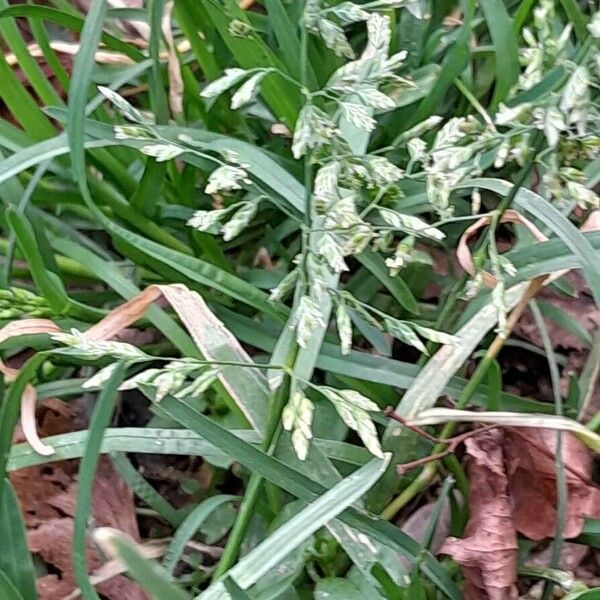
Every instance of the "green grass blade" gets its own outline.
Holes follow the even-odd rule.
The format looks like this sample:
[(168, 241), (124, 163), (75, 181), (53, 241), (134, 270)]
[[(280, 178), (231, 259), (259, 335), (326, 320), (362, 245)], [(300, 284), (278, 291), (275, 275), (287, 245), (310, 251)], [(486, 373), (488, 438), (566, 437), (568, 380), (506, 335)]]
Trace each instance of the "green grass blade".
[(514, 22), (516, 30), (520, 32), (527, 20), (537, 0), (524, 0), (520, 2), (518, 7), (514, 15)]
[(403, 308), (414, 314), (419, 314), (420, 310), (417, 301), (408, 286), (400, 276), (391, 276), (382, 257), (379, 254), (366, 250), (357, 256), (358, 260), (384, 285)]
[[(264, 42), (255, 30), (251, 29), (247, 36), (240, 37), (231, 35), (229, 31), (230, 22), (233, 18), (244, 22), (248, 20), (245, 12), (238, 8), (235, 2), (226, 2), (226, 9), (221, 3), (214, 0), (202, 0), (202, 4), (212, 21), (220, 36), (231, 52), (239, 66), (244, 69), (272, 67), (287, 71), (286, 67)], [(297, 88), (284, 81), (277, 74), (266, 77), (262, 87), (262, 94), (275, 116), (289, 127), (293, 127), (300, 108), (300, 98)]]
[[(278, 0), (265, 0), (265, 6), (269, 20), (269, 25), (275, 36), (284, 61), (289, 70), (291, 75), (299, 81), (301, 78), (301, 47), (298, 32), (298, 24), (293, 22), (290, 18), (284, 4)], [(312, 65), (308, 65), (307, 82), (309, 89), (315, 89), (317, 85), (317, 80)]]
[[(326, 487), (295, 471), (276, 459), (236, 438), (223, 428), (210, 420), (192, 407), (167, 396), (161, 401), (160, 410), (190, 428), (228, 453), (232, 458), (258, 474), (302, 500), (312, 502), (325, 493)], [(374, 538), (397, 549), (412, 560), (416, 560), (420, 546), (396, 527), (386, 522), (366, 515), (349, 507), (339, 516), (345, 523)], [(426, 555), (421, 564), (422, 571), (452, 600), (458, 600), (462, 597), (452, 580), (436, 560)]]
[(74, 519), (74, 527), (72, 551), (73, 555), (73, 567), (76, 581), (85, 600), (99, 600), (99, 598), (88, 577), (86, 554), (88, 517), (90, 512), (92, 501), (92, 491), (96, 471), (100, 458), (100, 450), (103, 436), (112, 416), (118, 393), (118, 388), (124, 378), (127, 364), (120, 361), (98, 397), (90, 422), (85, 449), (79, 468), (77, 501)]
[(280, 319), (284, 313), (282, 309), (269, 301), (267, 295), (254, 286), (235, 276), (211, 264), (168, 248), (129, 231), (106, 218), (102, 218), (103, 224), (112, 235), (130, 244), (147, 257), (152, 262), (158, 261), (195, 282), (199, 284), (216, 290), (243, 303), (253, 307), (260, 311)]
[[(44, 74), (37, 62), (30, 54), (28, 49), (15, 23), (11, 20), (0, 20), (0, 32), (15, 55), (18, 59), (19, 67), (22, 72), (27, 78), (33, 89), (42, 102), (47, 105), (63, 105), (62, 100), (55, 90), (50, 82)], [(0, 0), (0, 11), (9, 7), (8, 0)]]
[(181, 0), (174, 6), (174, 13), (180, 26), (188, 39), (193, 50), (197, 61), (208, 80), (213, 80), (218, 78), (221, 74), (221, 68), (212, 51), (210, 41), (206, 37), (201, 29), (202, 26), (207, 27), (208, 18), (198, 12), (200, 5), (192, 0)]
[[(483, 308), (458, 331), (454, 334), (457, 339), (455, 345), (442, 346), (431, 358), (421, 370), (395, 410), (401, 415), (409, 418), (414, 416), (426, 408), (433, 406), (442, 393), (451, 377), (467, 359), (481, 340), (496, 324), (498, 316), (497, 309), (490, 299)], [(507, 290), (505, 301), (508, 308), (513, 307), (519, 301), (525, 288), (524, 283)], [(399, 428), (398, 424), (390, 422), (385, 435), (390, 439)]]
[(101, 38), (104, 14), (106, 7), (105, 0), (94, 0), (91, 5), (81, 34), (81, 50), (76, 56), (74, 63), (69, 94), (67, 128), (72, 168), (75, 179), (80, 185), (84, 185), (86, 176), (84, 141), (84, 123), (85, 115), (84, 110), (88, 99), (90, 78), (95, 59), (95, 53)]
[(488, 26), (494, 47), (496, 62), (496, 83), (491, 104), (492, 109), (506, 99), (513, 85), (517, 82), (520, 70), (519, 63), (519, 49), (517, 36), (513, 21), (510, 17), (502, 0), (481, 0), (480, 4)]
[(582, 532), (575, 540), (578, 543), (588, 545), (596, 548), (600, 548), (600, 519), (586, 518), (584, 524)]
[[(409, 388), (420, 371), (417, 365), (363, 352), (353, 351), (347, 355), (342, 355), (337, 344), (325, 342), (322, 347), (316, 363), (317, 368), (324, 370), (333, 374), (342, 375), (404, 389)], [(277, 334), (271, 330), (263, 331), (258, 327), (256, 321), (220, 310), (220, 315), (230, 330), (241, 340), (267, 352), (272, 352), (277, 342)], [(502, 410), (520, 410), (526, 412), (552, 412), (552, 408), (546, 403), (503, 393), (500, 398)], [(463, 378), (452, 377), (447, 383), (443, 393), (455, 398), (460, 394), (466, 382)], [(481, 386), (473, 398), (474, 405), (486, 406), (487, 387)]]
[(463, 0), (463, 22), (460, 33), (444, 60), (440, 75), (432, 90), (420, 103), (412, 119), (406, 124), (406, 129), (434, 114), (455, 79), (459, 76), (469, 63), (470, 55), (471, 22), (474, 15), (475, 5), (474, 0)]
[[(328, 522), (332, 520), (361, 497), (379, 478), (389, 463), (389, 455), (386, 460), (374, 459), (337, 484), (313, 501), (306, 507), (273, 532), (268, 538), (240, 560), (228, 573), (243, 589), (247, 589), (272, 570), (290, 552)], [(223, 588), (222, 582), (217, 582), (196, 598), (206, 600), (216, 600), (222, 598)]]
[[(65, 155), (69, 152), (69, 148), (66, 134), (60, 134), (52, 138), (26, 147), (12, 154), (8, 159), (4, 160), (0, 164), (0, 183), (5, 181), (31, 167), (56, 157)], [(85, 148), (98, 148), (113, 145), (105, 140), (92, 140), (85, 143)]]
[[(67, 92), (69, 85), (69, 77), (60, 60), (55, 52), (51, 47), (47, 32), (41, 19), (37, 18), (30, 18), (29, 21), (31, 31), (43, 54), (45, 60), (60, 84), (63, 90)], [(59, 106), (63, 104), (61, 99)]]
[(196, 533), (216, 509), (225, 504), (239, 499), (238, 497), (230, 495), (216, 495), (204, 500), (193, 509), (190, 513), (181, 523), (174, 534), (163, 559), (163, 566), (168, 573), (172, 574), (185, 549), (187, 542), (193, 538)]
[(225, 578), (223, 581), (223, 585), (231, 600), (251, 600), (249, 595), (232, 579), (230, 578)]
[(579, 42), (583, 42), (588, 37), (587, 20), (579, 5), (576, 0), (559, 0), (569, 20), (573, 25), (574, 30)]
[(6, 574), (0, 569), (0, 594), (3, 600), (25, 600), (18, 590)]
[[(0, 571), (6, 579), (21, 594), (15, 597), (24, 600), (37, 600), (37, 595), (35, 581), (35, 572), (32, 559), (28, 550), (25, 527), (19, 503), (11, 484), (8, 480), (3, 488), (0, 500), (0, 538), (3, 542), (5, 549), (0, 555)], [(5, 595), (7, 587), (0, 576), (0, 597), (7, 600), (11, 597), (9, 594)]]
[(2, 84), (0, 88), (0, 98), (6, 105), (12, 114), (25, 131), (32, 139), (41, 140), (53, 136), (55, 132), (55, 128), (32, 97), (23, 86), (16, 76), (13, 70), (6, 61), (4, 53), (0, 53), (0, 80)]
[(113, 453), (110, 458), (116, 469), (133, 493), (152, 509), (154, 510), (175, 528), (181, 521), (181, 515), (161, 494), (157, 492), (133, 466), (123, 453)]
[[(120, 428), (116, 429), (107, 429), (101, 443), (100, 450), (103, 454), (115, 452), (132, 452), (148, 454), (201, 456), (210, 463), (227, 468), (231, 462), (227, 455), (192, 431), (184, 429), (142, 428)], [(28, 443), (15, 444), (11, 450), (7, 466), (8, 472), (56, 461), (79, 458), (84, 454), (87, 438), (87, 430), (48, 437), (44, 440), (54, 448), (55, 453), (47, 457), (36, 453)], [(256, 444), (261, 440), (253, 430), (235, 430), (231, 432), (248, 443)], [(362, 455), (350, 453), (343, 449), (335, 449), (336, 455), (342, 453), (354, 461), (350, 464), (364, 464), (365, 461), (355, 463)]]
[(19, 248), (26, 259), (31, 271), (31, 275), (37, 287), (46, 299), (51, 307), (58, 313), (63, 312), (70, 302), (60, 278), (53, 272), (47, 269), (37, 243), (33, 229), (27, 219), (11, 206), (6, 213), (7, 220), (15, 236)]
[[(162, 72), (159, 55), (161, 36), (162, 36), (161, 21), (164, 8), (164, 0), (153, 0), (149, 4), (149, 9), (151, 28), (151, 34), (149, 44), (150, 56), (152, 60), (152, 65), (149, 75), (149, 88), (150, 106), (155, 117), (156, 124), (167, 124), (169, 117), (169, 109), (167, 96), (162, 79)], [(148, 216), (156, 215), (156, 203), (160, 199), (165, 178), (167, 166), (165, 163), (159, 163), (151, 157), (147, 157), (144, 172), (135, 192), (131, 198), (131, 205)]]
[[(267, 153), (246, 142), (224, 135), (188, 127), (159, 126), (157, 129), (162, 137), (176, 141), (180, 135), (188, 135), (206, 151), (220, 152), (228, 149), (237, 152), (243, 162), (248, 164), (251, 175), (266, 185), (278, 196), (285, 200), (299, 213), (304, 212), (304, 190), (300, 182)], [(57, 137), (34, 149), (30, 148), (24, 149), (18, 158), (14, 156), (7, 160), (8, 165), (0, 164), (0, 183), (6, 178), (40, 162), (39, 155), (43, 154), (44, 160), (67, 153), (68, 149), (62, 136)], [(146, 143), (133, 140), (116, 140), (110, 125), (91, 120), (85, 120), (86, 133), (94, 139), (85, 142), (86, 147), (101, 147), (113, 145), (124, 145), (138, 148)], [(67, 114), (61, 109), (49, 109), (48, 114), (63, 123)], [(194, 164), (192, 157), (184, 154), (180, 158)], [(22, 166), (26, 163), (27, 167)]]
[(536, 303), (541, 314), (545, 317), (553, 321), (560, 327), (575, 337), (587, 347), (591, 348), (593, 342), (591, 335), (579, 321), (568, 313), (562, 310), (556, 306), (548, 302), (538, 300)]

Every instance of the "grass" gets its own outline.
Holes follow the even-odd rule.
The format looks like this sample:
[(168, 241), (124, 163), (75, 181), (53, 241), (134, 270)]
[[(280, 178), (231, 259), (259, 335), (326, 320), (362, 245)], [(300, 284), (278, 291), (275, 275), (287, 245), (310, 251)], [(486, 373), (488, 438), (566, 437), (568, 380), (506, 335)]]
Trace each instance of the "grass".
[[(0, 562), (0, 586), (6, 599), (35, 600), (35, 573), (8, 473), (65, 458), (81, 458), (73, 550), (74, 573), (85, 600), (99, 597), (89, 579), (85, 553), (93, 479), (101, 454), (109, 454), (126, 483), (170, 535), (163, 561), (148, 561), (122, 532), (101, 528), (92, 533), (105, 554), (123, 561), (131, 577), (157, 598), (462, 598), (464, 579), (453, 560), (427, 552), (445, 500), (451, 498), (453, 533), (460, 537), (467, 518), (468, 479), (459, 455), (445, 453), (458, 425), (449, 417), (419, 433), (383, 416), (388, 406), (402, 419), (418, 419), (447, 395), (459, 409), (513, 412), (510, 422), (568, 429), (596, 449), (597, 436), (577, 428), (596, 376), (597, 339), (577, 321), (535, 296), (549, 275), (558, 294), (569, 288), (562, 277), (568, 269), (579, 269), (596, 304), (600, 303), (599, 234), (579, 228), (598, 204), (598, 57), (599, 18), (591, 3), (494, 0), (384, 2), (256, 1), (250, 10), (231, 0), (177, 0), (171, 16), (164, 0), (149, 0), (143, 9), (116, 10), (99, 0), (84, 14), (64, 0), (43, 5), (0, 5), (0, 35), (3, 40), (0, 135), (0, 317), (5, 325), (26, 318), (46, 318), (84, 335), (51, 339), (46, 332), (0, 337), (5, 360), (30, 347), (37, 350), (16, 375), (6, 370), (0, 414), (1, 511), (0, 530), (11, 546)], [(554, 403), (504, 392), (501, 350), (530, 301), (550, 368)], [(39, 397), (88, 398), (89, 430), (49, 437), (56, 454), (46, 457), (13, 440), (22, 395), (31, 383)], [(202, 457), (214, 479), (225, 483), (193, 495), (178, 509), (135, 468), (141, 454)], [(562, 402), (558, 378), (561, 363), (544, 324), (550, 320), (576, 335), (591, 350), (575, 402)], [(473, 274), (442, 273), (441, 261), (454, 260), (462, 233), (483, 214), (491, 220), (472, 245)], [(236, 511), (215, 555), (188, 546), (218, 512), (233, 505)], [(556, 575), (564, 520), (564, 471), (559, 451), (557, 466), (559, 508), (551, 568), (533, 576), (546, 580), (545, 597), (564, 579)], [(391, 520), (404, 520), (428, 499), (439, 499), (422, 540), (411, 539)], [(149, 425), (124, 426), (114, 407), (132, 391), (117, 391), (122, 384), (137, 394)], [(128, 345), (104, 341), (128, 326), (157, 332), (160, 342)], [(536, 243), (524, 228), (503, 223), (510, 209), (532, 220), (548, 240)], [(56, 41), (77, 39), (78, 49), (67, 77)], [(589, 520), (581, 537), (588, 545), (599, 545), (598, 522)], [(18, 23), (26, 23), (44, 58), (38, 64)], [(117, 308), (152, 286), (141, 298), (128, 316)], [(152, 292), (164, 295), (171, 307), (146, 306)], [(414, 463), (410, 476), (399, 477), (394, 466)], [(485, 270), (498, 281), (493, 291), (482, 284)], [(11, 52), (19, 64), (19, 72), (5, 60)], [(506, 253), (498, 252), (499, 239), (511, 246)], [(414, 566), (404, 573), (401, 555)]]

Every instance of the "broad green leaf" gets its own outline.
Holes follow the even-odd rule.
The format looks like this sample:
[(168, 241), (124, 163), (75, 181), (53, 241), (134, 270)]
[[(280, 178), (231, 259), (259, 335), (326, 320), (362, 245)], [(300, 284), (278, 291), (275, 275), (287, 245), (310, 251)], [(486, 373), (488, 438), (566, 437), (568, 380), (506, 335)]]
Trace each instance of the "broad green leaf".
[[(268, 538), (240, 560), (228, 573), (244, 590), (249, 588), (278, 564), (288, 553), (352, 504), (368, 490), (384, 471), (389, 461), (389, 456), (384, 460), (374, 459), (316, 499), (271, 534)], [(223, 594), (223, 584), (218, 582), (199, 595), (198, 599), (216, 599), (227, 598)]]
[[(3, 600), (25, 600), (17, 588), (3, 571), (0, 568), (0, 593)], [(34, 595), (33, 598), (37, 598)]]
[[(300, 474), (274, 458), (240, 440), (190, 406), (167, 396), (160, 404), (160, 410), (192, 429), (225, 451), (238, 462), (302, 500), (313, 502), (328, 489), (321, 484)], [(415, 561), (420, 547), (395, 526), (348, 507), (339, 517), (345, 523), (383, 543), (391, 546)], [(447, 596), (453, 600), (459, 600), (461, 596), (454, 584), (445, 571), (431, 556), (425, 556), (421, 565), (423, 572), (434, 581)], [(371, 464), (383, 465), (383, 461), (375, 460)]]
[[(129, 452), (152, 454), (202, 456), (209, 463), (225, 468), (231, 464), (231, 459), (223, 452), (194, 432), (186, 429), (142, 428), (125, 428), (107, 429), (100, 445), (100, 453)], [(83, 455), (87, 438), (87, 430), (47, 437), (45, 441), (56, 451), (50, 456), (44, 456), (37, 453), (26, 443), (16, 444), (12, 447), (6, 469), (12, 471), (56, 461), (79, 458)], [(260, 440), (256, 433), (250, 430), (233, 430), (232, 433), (248, 443), (257, 444)], [(345, 454), (344, 448), (333, 448), (332, 452)], [(348, 454), (355, 461), (360, 460), (363, 455)], [(363, 464), (367, 460), (362, 460), (359, 464)]]
[(600, 548), (600, 519), (585, 518), (585, 520), (583, 529), (580, 535), (576, 539), (577, 543), (579, 543), (591, 546), (595, 548)]

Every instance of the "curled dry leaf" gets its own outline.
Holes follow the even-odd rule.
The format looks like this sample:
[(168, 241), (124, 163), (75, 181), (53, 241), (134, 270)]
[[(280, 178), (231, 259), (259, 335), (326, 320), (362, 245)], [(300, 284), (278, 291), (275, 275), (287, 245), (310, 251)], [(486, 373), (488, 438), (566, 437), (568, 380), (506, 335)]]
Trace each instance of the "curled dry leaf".
[(498, 430), (490, 430), (464, 442), (469, 460), (468, 471), (470, 483), (469, 505), (470, 509), (470, 518), (465, 531), (465, 539), (448, 538), (439, 551), (450, 555), (460, 564), (466, 579), (465, 600), (515, 600), (518, 596), (516, 585), (517, 549), (517, 537), (511, 521), (510, 506), (502, 446), (503, 433)]
[[(475, 275), (477, 270), (474, 264), (471, 252), (468, 244), (471, 238), (481, 229), (491, 224), (492, 220), (492, 216), (486, 216), (479, 219), (465, 230), (460, 239), (457, 248), (456, 255), (459, 263), (464, 270), (471, 275)], [(500, 220), (501, 223), (511, 223), (523, 225), (527, 228), (538, 241), (547, 241), (548, 238), (529, 220), (517, 211), (510, 209), (505, 211)], [(491, 288), (495, 287), (497, 283), (496, 277), (488, 272), (483, 271), (482, 276), (484, 284)]]
[[(34, 387), (28, 383), (21, 399), (21, 426), (27, 440), (38, 453), (44, 455), (50, 455), (54, 452), (51, 447), (43, 443), (38, 436), (35, 421), (36, 393)], [(16, 337), (44, 333), (50, 334), (62, 331), (58, 326), (48, 319), (36, 319), (32, 318), (12, 322), (0, 329), (0, 342)], [(8, 381), (13, 381), (18, 374), (18, 369), (14, 369), (6, 365), (0, 360), (0, 371)]]
[[(171, 304), (200, 350), (207, 359), (216, 358), (211, 355), (208, 349), (214, 339), (226, 340), (229, 354), (228, 360), (252, 363), (251, 359), (236, 339), (214, 315), (200, 296), (180, 283), (169, 285), (152, 285), (130, 300), (116, 308), (100, 321), (85, 331), (83, 335), (91, 341), (101, 341), (113, 339), (130, 325), (142, 317), (146, 309), (162, 296)], [(21, 401), (21, 414), (22, 428), (26, 439), (37, 452), (44, 455), (53, 454), (53, 449), (42, 442), (37, 433), (35, 419), (36, 393), (32, 385), (28, 385)], [(11, 323), (0, 329), (0, 341), (24, 335), (40, 333), (55, 333), (63, 331), (55, 324), (48, 319), (24, 319)], [(219, 378), (252, 426), (259, 431), (266, 419), (264, 414), (257, 414), (256, 411), (266, 410), (266, 406), (256, 406), (245, 401), (242, 392), (246, 391), (243, 386), (234, 387), (221, 372)], [(17, 376), (18, 370), (9, 367), (0, 362), (0, 370), (10, 382)], [(255, 379), (259, 375), (252, 369), (243, 369), (238, 379), (247, 378)]]

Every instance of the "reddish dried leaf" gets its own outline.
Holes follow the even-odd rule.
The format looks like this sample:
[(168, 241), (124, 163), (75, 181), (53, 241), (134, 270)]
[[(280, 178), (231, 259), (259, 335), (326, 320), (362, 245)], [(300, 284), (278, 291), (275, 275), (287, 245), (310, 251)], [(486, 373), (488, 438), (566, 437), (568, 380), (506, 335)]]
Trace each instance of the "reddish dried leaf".
[[(11, 474), (11, 479), (22, 507), (25, 521), (28, 531), (27, 536), (30, 551), (37, 554), (49, 566), (52, 573), (39, 578), (36, 583), (40, 600), (57, 600), (69, 594), (77, 587), (73, 576), (71, 552), (77, 489), (78, 461), (72, 460), (19, 470)], [(112, 526), (125, 532), (135, 539), (139, 538), (132, 493), (107, 459), (103, 459), (100, 463), (94, 484), (91, 515), (98, 526)], [(77, 403), (69, 405), (53, 400), (47, 403), (42, 413), (41, 428), (44, 435), (53, 435), (73, 430), (74, 423), (78, 420), (76, 411), (71, 410)], [(98, 586), (99, 593), (109, 600), (147, 600), (146, 594), (134, 583), (123, 576), (118, 576)], [(90, 542), (87, 547), (88, 571), (99, 568), (103, 562)]]
[(498, 430), (490, 430), (466, 441), (465, 446), (469, 458), (468, 469), (470, 484), (469, 504), (470, 516), (463, 539), (448, 538), (439, 552), (450, 555), (461, 565), (466, 581), (465, 600), (513, 600), (517, 598), (516, 578), (517, 556), (517, 541), (511, 518), (502, 446), (503, 433)]
[[(514, 524), (518, 531), (534, 541), (555, 536), (556, 526), (556, 475), (554, 458), (557, 432), (545, 429), (515, 428), (506, 430), (504, 448), (508, 474), (508, 483), (512, 506)], [(600, 517), (600, 489), (591, 482), (593, 458), (588, 448), (573, 436), (568, 434), (563, 434), (562, 452), (568, 491), (566, 518), (563, 534), (566, 539), (576, 537), (581, 532), (585, 517)]]

